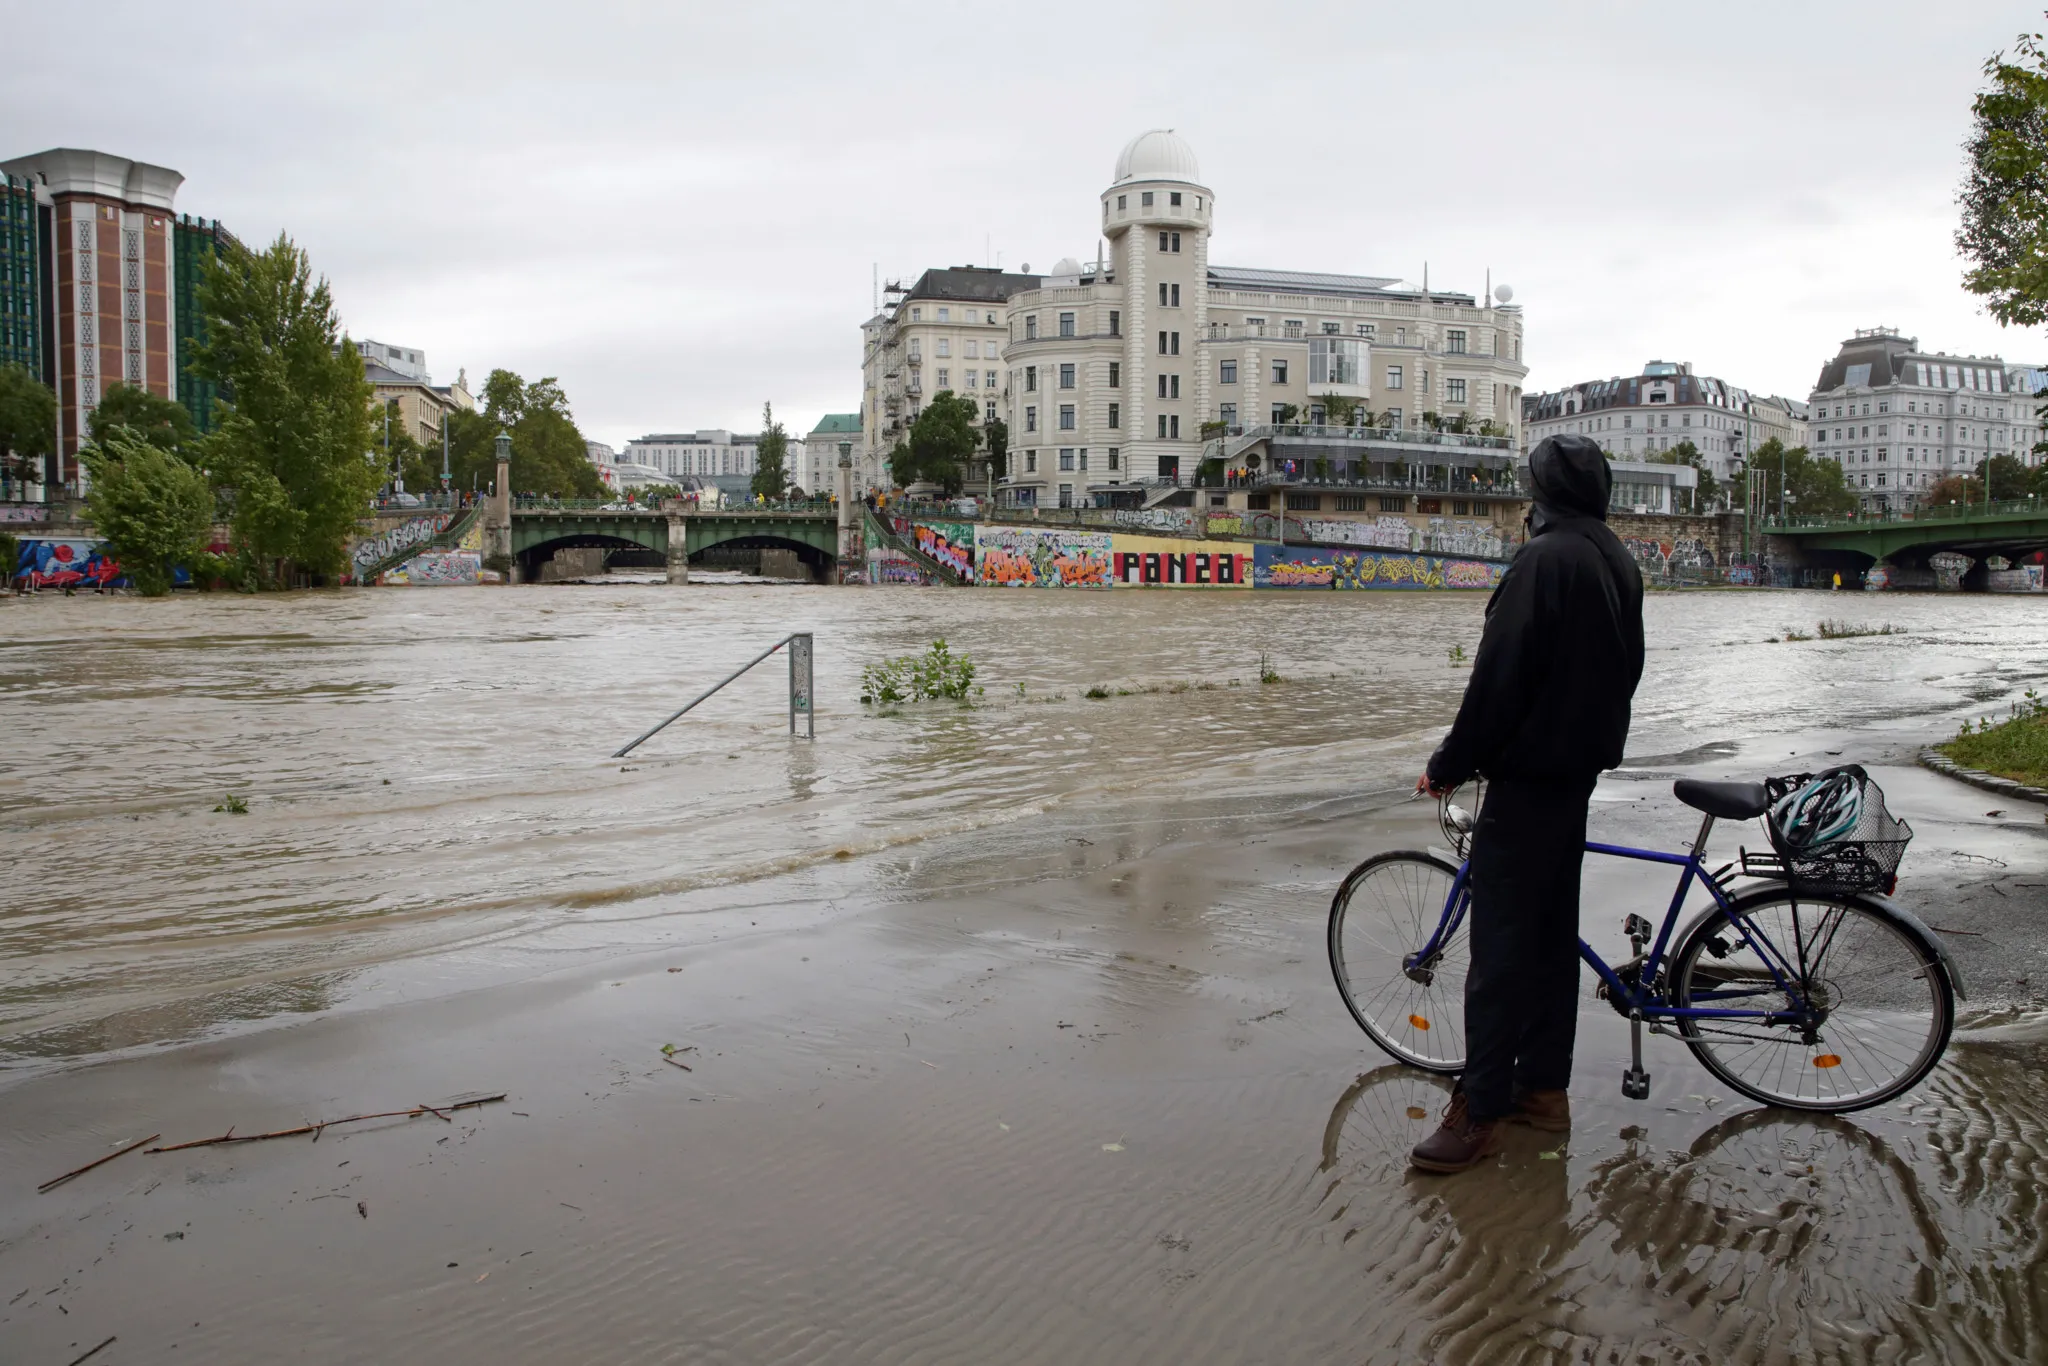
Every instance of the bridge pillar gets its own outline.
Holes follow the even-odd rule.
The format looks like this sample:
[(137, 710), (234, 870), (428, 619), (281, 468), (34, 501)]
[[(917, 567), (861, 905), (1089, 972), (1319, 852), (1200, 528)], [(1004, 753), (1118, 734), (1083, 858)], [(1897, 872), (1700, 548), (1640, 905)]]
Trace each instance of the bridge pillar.
[(484, 545), (486, 558), (500, 557), (512, 565), (507, 574), (507, 583), (517, 582), (517, 564), (512, 559), (511, 502), (509, 483), (510, 438), (502, 432), (496, 440), (496, 471), (489, 502), (484, 512)]
[(671, 585), (686, 585), (689, 581), (687, 538), (687, 523), (684, 517), (672, 514), (667, 517), (667, 535), (668, 539), (666, 569), (667, 583)]

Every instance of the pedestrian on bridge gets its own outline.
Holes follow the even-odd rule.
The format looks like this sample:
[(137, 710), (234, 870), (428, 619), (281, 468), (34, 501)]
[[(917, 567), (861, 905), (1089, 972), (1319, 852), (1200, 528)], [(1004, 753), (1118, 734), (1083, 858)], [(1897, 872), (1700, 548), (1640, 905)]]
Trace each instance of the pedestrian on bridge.
[(1471, 845), (1470, 959), (1465, 1004), (1467, 1063), (1439, 1129), (1415, 1148), (1410, 1159), (1422, 1171), (1461, 1172), (1499, 1149), (1498, 1124), (1509, 1119), (1556, 1133), (1569, 1129), (1568, 1096), (1578, 1009), (1578, 927), (1580, 876), (1590, 797), (1599, 773), (1622, 762), (1632, 699), (1644, 666), (1643, 587), (1637, 566), (1605, 523), (1612, 473), (1598, 444), (1581, 435), (1546, 438), (1532, 453), (1529, 467), (1534, 496), (1526, 541), (1488, 602), (1482, 639), (1456, 720), (1417, 783), (1417, 792), (1443, 796), (1478, 775), (1488, 782)]

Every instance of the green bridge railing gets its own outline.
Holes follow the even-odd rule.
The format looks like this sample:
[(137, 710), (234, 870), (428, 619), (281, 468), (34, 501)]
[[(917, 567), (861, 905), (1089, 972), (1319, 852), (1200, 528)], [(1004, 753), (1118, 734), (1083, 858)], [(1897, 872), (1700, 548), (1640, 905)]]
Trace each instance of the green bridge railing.
[(1765, 532), (1813, 530), (1843, 531), (1880, 527), (1975, 520), (2040, 516), (2048, 512), (2048, 505), (2036, 495), (2026, 498), (1984, 502), (1931, 505), (1907, 510), (1888, 510), (1856, 513), (1845, 516), (1794, 516), (1769, 518), (1762, 523)]

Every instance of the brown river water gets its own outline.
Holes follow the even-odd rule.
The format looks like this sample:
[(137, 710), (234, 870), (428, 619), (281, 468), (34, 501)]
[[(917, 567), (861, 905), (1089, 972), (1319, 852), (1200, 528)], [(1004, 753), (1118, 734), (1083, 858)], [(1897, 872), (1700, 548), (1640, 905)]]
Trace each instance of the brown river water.
[[(1376, 849), (1441, 843), (1424, 808), (1398, 799), (1456, 702), (1484, 598), (1454, 594), (1062, 593), (603, 585), (131, 601), (49, 598), (0, 604), (0, 1209), (0, 1359), (66, 1360), (113, 1332), (130, 1360), (751, 1361), (2019, 1361), (2048, 1359), (2048, 1026), (2048, 837), (2040, 813), (1905, 766), (1915, 748), (2048, 677), (2048, 603), (2021, 598), (1749, 592), (1653, 594), (1629, 765), (1596, 796), (1595, 831), (1624, 842), (1682, 844), (1695, 820), (1668, 798), (1670, 773), (1757, 774), (1847, 757), (1870, 763), (1919, 831), (1902, 897), (1956, 935), (1973, 998), (1947, 1062), (1905, 1100), (1842, 1120), (1759, 1110), (1715, 1085), (1672, 1040), (1656, 1040), (1651, 1102), (1619, 1097), (1626, 1030), (1587, 992), (1570, 1140), (1520, 1135), (1496, 1166), (1442, 1182), (1403, 1169), (1444, 1098), (1436, 1080), (1386, 1065), (1342, 1012), (1322, 958), (1322, 916), (1343, 869)], [(124, 1159), (43, 1198), (25, 1184), (158, 1129), (170, 1140), (452, 1094), (485, 1083), (513, 1093), (469, 1122)], [(980, 666), (976, 704), (862, 709), (861, 666), (942, 637)], [(621, 761), (611, 751), (790, 630), (816, 633), (817, 739), (787, 736), (783, 664), (769, 662)], [(1588, 869), (1588, 936), (1609, 948), (1635, 874)], [(1768, 644), (1823, 617), (1897, 625), (1900, 635)], [(659, 1046), (690, 1041), (691, 1073), (660, 1066)]]

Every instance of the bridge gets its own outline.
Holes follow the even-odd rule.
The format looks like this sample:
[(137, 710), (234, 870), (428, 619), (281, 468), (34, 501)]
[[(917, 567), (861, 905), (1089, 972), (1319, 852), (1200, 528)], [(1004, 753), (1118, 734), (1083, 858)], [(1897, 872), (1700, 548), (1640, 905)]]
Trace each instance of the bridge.
[(732, 509), (666, 511), (571, 500), (524, 500), (510, 509), (509, 549), (524, 582), (539, 578), (541, 568), (558, 550), (588, 547), (652, 551), (664, 555), (671, 583), (688, 582), (688, 563), (714, 548), (782, 549), (794, 552), (820, 583), (834, 580), (837, 552), (837, 514), (832, 507), (815, 504), (780, 504)]
[(1844, 518), (1788, 518), (1768, 521), (1762, 531), (1807, 568), (1843, 570), (1845, 579), (1881, 564), (1887, 567), (1896, 586), (1933, 587), (1935, 578), (1929, 558), (1942, 552), (1960, 555), (1975, 561), (1962, 580), (1964, 590), (1981, 590), (1988, 586), (1989, 560), (1996, 555), (2011, 563), (2048, 548), (2048, 508), (2038, 497), (1981, 504), (1929, 506), (1905, 512), (1860, 514)]

